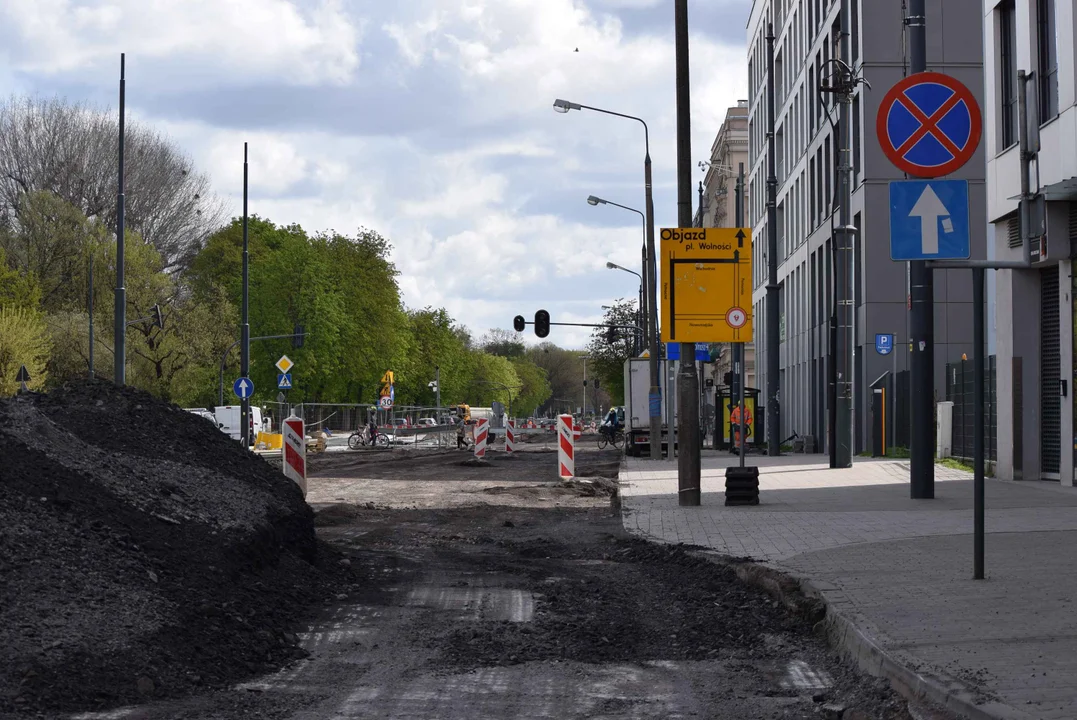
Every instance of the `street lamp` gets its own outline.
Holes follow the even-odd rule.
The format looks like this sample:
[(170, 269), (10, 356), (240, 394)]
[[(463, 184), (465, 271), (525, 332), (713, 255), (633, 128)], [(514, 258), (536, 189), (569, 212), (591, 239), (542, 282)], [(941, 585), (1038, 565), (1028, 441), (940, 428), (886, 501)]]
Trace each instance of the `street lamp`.
[[(638, 117), (584, 105), (561, 99), (556, 99), (553, 105), (556, 112), (566, 113), (570, 110), (588, 110), (636, 121), (642, 125), (645, 133), (645, 156), (644, 163), (646, 212), (645, 221), (647, 260), (644, 264), (647, 279), (649, 325), (647, 329), (649, 352), (650, 388), (649, 407), (655, 407), (660, 393), (658, 362), (657, 285), (657, 275), (654, 230), (654, 209), (653, 205), (651, 160), (649, 152), (649, 130), (645, 121)], [(661, 459), (661, 417), (653, 415), (650, 419), (650, 457), (654, 460)], [(669, 446), (672, 456), (672, 417), (670, 425), (671, 432)]]
[[(647, 268), (647, 228), (646, 219), (643, 213), (636, 209), (591, 195), (586, 199), (589, 205), (596, 206), (600, 204), (614, 206), (638, 214), (643, 222), (644, 240), (642, 251), (642, 264), (641, 268), (646, 274)], [(639, 298), (639, 313), (640, 327), (644, 328), (643, 335), (647, 334), (648, 323), (647, 325), (648, 314), (646, 309), (644, 289), (647, 284), (643, 277), (639, 273), (607, 261), (607, 269), (619, 269), (633, 274), (641, 279)], [(641, 344), (647, 346), (646, 341)]]

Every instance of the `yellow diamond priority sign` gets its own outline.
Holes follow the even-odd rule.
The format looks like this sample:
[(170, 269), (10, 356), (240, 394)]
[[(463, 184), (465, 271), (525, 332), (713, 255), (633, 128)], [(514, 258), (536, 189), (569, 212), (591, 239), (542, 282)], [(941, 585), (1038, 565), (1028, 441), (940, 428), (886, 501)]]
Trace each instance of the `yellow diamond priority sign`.
[(661, 246), (659, 257), (661, 288), (661, 341), (666, 342), (685, 343), (750, 342), (752, 338), (752, 243), (750, 228), (696, 228), (674, 229), (661, 229)]
[(282, 374), (287, 374), (294, 365), (293, 361), (288, 358), (288, 356), (284, 355), (277, 361), (276, 366)]

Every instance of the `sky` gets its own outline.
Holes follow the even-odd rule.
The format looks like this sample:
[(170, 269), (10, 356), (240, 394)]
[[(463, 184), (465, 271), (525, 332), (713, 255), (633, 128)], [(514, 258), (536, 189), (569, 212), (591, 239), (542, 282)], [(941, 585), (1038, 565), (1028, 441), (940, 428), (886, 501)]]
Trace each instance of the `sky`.
[[(639, 279), (605, 267), (608, 260), (640, 272), (643, 231), (639, 215), (611, 206), (589, 206), (589, 194), (643, 211), (644, 136), (639, 123), (589, 111), (558, 114), (551, 105), (558, 98), (644, 118), (650, 129), (656, 228), (676, 226), (676, 139), (673, 0), (0, 0), (0, 94), (55, 95), (113, 110), (118, 104), (119, 53), (126, 52), (126, 106), (130, 117), (164, 131), (205, 171), (232, 214), (241, 214), (243, 142), (250, 146), (249, 211), (279, 224), (298, 223), (309, 231), (374, 229), (390, 240), (404, 302), (409, 308), (444, 307), (478, 337), (491, 328), (511, 329), (513, 317), (547, 309), (554, 322), (596, 323), (613, 300), (638, 297)], [(726, 109), (747, 96), (745, 29), (752, 0), (689, 0), (693, 184), (704, 178), (696, 163), (707, 158)], [(548, 339), (564, 347), (584, 347), (590, 334), (586, 328), (554, 327)]]

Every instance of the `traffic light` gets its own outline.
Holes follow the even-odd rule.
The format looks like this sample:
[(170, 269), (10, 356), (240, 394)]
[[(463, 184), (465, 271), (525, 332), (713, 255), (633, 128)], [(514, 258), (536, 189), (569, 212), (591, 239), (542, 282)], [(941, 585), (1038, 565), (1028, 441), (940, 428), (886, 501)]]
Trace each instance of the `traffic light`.
[(155, 304), (151, 309), (153, 314), (154, 324), (159, 328), (163, 328), (163, 317), (161, 309), (159, 304)]
[(294, 348), (299, 348), (303, 347), (305, 329), (303, 325), (296, 324), (294, 327), (294, 334), (292, 340), (292, 344)]
[(600, 382), (598, 378), (593, 379), (594, 389), (596, 390), (600, 389)]
[(607, 343), (614, 343), (617, 339), (617, 330), (614, 326), (610, 326), (607, 330), (605, 335)]
[(733, 383), (733, 373), (728, 371), (723, 374), (723, 382), (726, 386), (731, 387)]
[(540, 338), (544, 338), (549, 335), (550, 327), (550, 315), (548, 311), (540, 309), (535, 314), (534, 324), (535, 328), (535, 335)]
[(521, 315), (514, 316), (513, 324), (515, 331), (520, 332), (524, 331), (526, 326), (525, 318)]

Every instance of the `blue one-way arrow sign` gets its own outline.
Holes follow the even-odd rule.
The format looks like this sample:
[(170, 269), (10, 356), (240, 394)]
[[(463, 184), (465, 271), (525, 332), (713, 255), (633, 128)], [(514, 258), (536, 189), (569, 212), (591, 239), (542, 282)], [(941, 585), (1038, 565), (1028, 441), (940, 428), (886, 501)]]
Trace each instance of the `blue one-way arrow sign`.
[(890, 242), (891, 258), (896, 261), (939, 259), (967, 259), (971, 255), (968, 182), (963, 180), (931, 181), (890, 181)]
[(254, 388), (253, 382), (249, 378), (241, 377), (236, 379), (233, 385), (233, 390), (236, 396), (244, 400), (248, 398), (252, 395)]

